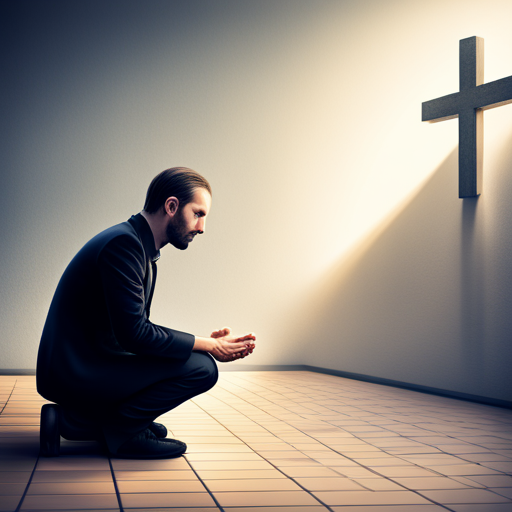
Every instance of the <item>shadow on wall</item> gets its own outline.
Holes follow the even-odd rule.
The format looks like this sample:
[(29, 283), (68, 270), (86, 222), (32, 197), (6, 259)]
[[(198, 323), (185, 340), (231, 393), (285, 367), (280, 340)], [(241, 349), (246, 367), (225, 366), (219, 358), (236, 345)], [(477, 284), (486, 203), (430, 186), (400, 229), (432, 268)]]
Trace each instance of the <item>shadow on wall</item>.
[(304, 358), (300, 363), (475, 395), (511, 400), (512, 383), (512, 352), (509, 346), (512, 316), (502, 302), (512, 305), (512, 260), (509, 256), (512, 240), (512, 155), (509, 150), (486, 179), (496, 183), (483, 191), (485, 195), (475, 199), (458, 199), (458, 150), (454, 150), (413, 198), (399, 211), (390, 216), (368, 239), (328, 272), (323, 280), (306, 298), (297, 315), (296, 343), (303, 349)]

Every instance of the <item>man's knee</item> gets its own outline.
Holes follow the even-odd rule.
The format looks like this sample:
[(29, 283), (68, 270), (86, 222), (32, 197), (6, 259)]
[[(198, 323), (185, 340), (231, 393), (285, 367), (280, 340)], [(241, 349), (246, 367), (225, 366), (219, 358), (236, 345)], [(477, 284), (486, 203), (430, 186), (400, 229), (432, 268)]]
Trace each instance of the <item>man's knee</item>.
[(204, 375), (203, 380), (206, 391), (214, 387), (218, 380), (218, 370), (217, 365), (214, 359), (210, 355), (206, 354), (200, 354), (203, 358), (203, 369)]
[(218, 370), (215, 360), (208, 353), (197, 351), (192, 353), (186, 364), (186, 372), (181, 378), (181, 380), (186, 379), (187, 385), (197, 393), (202, 393), (207, 391), (215, 385), (218, 379)]

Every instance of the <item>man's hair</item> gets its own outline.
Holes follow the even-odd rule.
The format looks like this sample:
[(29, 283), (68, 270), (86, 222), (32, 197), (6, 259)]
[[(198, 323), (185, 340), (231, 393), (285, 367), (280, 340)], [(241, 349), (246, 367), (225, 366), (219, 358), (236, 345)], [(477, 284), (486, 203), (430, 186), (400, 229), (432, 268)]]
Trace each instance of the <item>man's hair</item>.
[(180, 208), (190, 202), (196, 188), (204, 188), (212, 195), (211, 187), (208, 181), (194, 170), (184, 167), (174, 167), (163, 171), (155, 177), (149, 185), (143, 210), (148, 213), (156, 213), (164, 204), (168, 197), (176, 197), (179, 201)]

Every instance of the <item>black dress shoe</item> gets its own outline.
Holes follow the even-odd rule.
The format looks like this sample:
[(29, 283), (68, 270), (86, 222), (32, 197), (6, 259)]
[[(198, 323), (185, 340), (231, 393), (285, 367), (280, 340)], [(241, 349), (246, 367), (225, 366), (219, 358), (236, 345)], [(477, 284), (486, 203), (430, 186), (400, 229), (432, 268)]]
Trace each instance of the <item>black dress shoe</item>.
[(116, 454), (111, 454), (112, 458), (135, 459), (159, 459), (172, 458), (180, 456), (185, 452), (187, 448), (186, 444), (180, 441), (172, 439), (160, 439), (155, 436), (152, 431), (148, 428), (123, 444), (118, 450)]
[(152, 422), (152, 424), (148, 427), (153, 433), (158, 438), (166, 438), (168, 432), (166, 427), (162, 424), (154, 422)]
[(59, 424), (61, 412), (60, 406), (53, 404), (46, 404), (42, 406), (40, 424), (40, 452), (42, 456), (49, 457), (59, 456), (60, 450), (60, 437)]

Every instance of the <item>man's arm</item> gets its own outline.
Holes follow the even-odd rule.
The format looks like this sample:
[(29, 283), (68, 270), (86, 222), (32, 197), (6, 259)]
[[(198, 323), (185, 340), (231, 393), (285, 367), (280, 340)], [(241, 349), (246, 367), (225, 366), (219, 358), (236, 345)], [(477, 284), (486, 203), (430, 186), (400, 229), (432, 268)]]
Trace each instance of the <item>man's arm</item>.
[(146, 316), (144, 296), (143, 276), (145, 263), (142, 248), (136, 239), (128, 235), (123, 235), (110, 240), (102, 250), (98, 260), (98, 266), (102, 282), (104, 295), (112, 328), (118, 342), (125, 350), (140, 355), (162, 356), (185, 360), (189, 357), (195, 340), (193, 335), (154, 324)]

